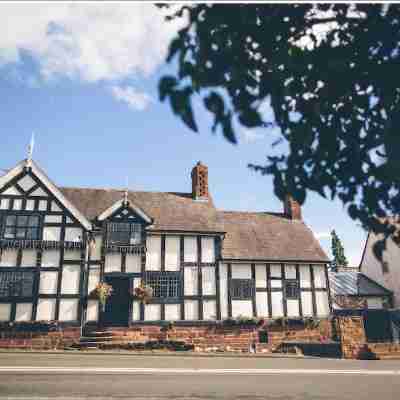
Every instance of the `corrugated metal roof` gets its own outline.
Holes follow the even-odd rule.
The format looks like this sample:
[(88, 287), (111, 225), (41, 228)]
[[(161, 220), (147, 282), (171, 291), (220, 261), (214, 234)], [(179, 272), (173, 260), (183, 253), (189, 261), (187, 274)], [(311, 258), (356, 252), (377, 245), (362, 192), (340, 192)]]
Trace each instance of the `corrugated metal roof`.
[(329, 278), (331, 293), (334, 297), (335, 295), (356, 296), (369, 296), (373, 295), (380, 296), (386, 296), (391, 294), (391, 291), (383, 287), (361, 273), (359, 272), (329, 272)]

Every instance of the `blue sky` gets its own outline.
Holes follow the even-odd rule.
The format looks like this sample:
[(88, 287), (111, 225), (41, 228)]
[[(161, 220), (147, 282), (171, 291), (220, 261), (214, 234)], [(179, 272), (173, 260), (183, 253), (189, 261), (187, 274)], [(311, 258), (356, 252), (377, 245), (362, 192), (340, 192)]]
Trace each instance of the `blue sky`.
[[(272, 180), (247, 169), (248, 162), (263, 163), (277, 132), (240, 130), (240, 145), (234, 146), (228, 143), (219, 135), (211, 134), (209, 117), (204, 111), (198, 110), (200, 134), (191, 133), (172, 113), (168, 104), (158, 102), (157, 85), (159, 77), (169, 69), (163, 64), (167, 43), (177, 27), (164, 27), (157, 10), (149, 5), (82, 4), (81, 5), (59, 4), (0, 4), (0, 91), (2, 99), (0, 110), (0, 169), (10, 168), (26, 155), (32, 131), (35, 132), (34, 158), (57, 185), (70, 186), (123, 188), (128, 177), (130, 190), (175, 191), (190, 191), (190, 169), (199, 160), (208, 165), (210, 190), (217, 207), (223, 209), (253, 211), (282, 211), (282, 205), (273, 193)], [(366, 237), (366, 233), (348, 217), (340, 202), (330, 202), (310, 193), (302, 210), (305, 221), (312, 229), (326, 251), (330, 255), (330, 231), (335, 228), (345, 247), (346, 254), (352, 265), (358, 265)]]

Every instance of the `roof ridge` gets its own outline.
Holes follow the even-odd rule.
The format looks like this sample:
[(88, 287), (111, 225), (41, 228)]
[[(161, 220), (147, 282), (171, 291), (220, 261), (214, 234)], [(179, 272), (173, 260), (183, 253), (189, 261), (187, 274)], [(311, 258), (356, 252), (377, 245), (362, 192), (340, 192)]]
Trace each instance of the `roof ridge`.
[[(58, 186), (60, 190), (61, 189), (83, 190), (92, 190), (113, 191), (119, 191), (123, 192), (127, 189), (125, 188), (114, 188), (96, 187), (92, 187), (64, 186)], [(191, 195), (191, 192), (168, 191), (163, 191), (143, 190), (128, 190), (128, 192), (135, 193), (153, 193), (174, 194), (178, 194)]]
[(267, 215), (271, 215), (282, 216), (285, 214), (281, 212), (267, 211), (249, 211), (231, 210), (225, 210), (217, 209), (217, 212), (220, 212), (226, 214), (230, 213), (235, 214), (235, 213), (250, 214)]

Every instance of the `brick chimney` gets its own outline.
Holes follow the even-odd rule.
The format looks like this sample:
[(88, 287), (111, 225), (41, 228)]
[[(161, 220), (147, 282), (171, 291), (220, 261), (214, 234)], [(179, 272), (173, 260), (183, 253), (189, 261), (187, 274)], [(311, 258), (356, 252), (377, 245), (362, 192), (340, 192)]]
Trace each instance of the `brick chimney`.
[(193, 168), (191, 173), (192, 185), (192, 195), (193, 199), (198, 200), (209, 200), (208, 183), (208, 167), (204, 165), (199, 161)]
[(301, 211), (301, 207), (299, 203), (295, 200), (293, 198), (291, 195), (286, 195), (284, 203), (284, 214), (289, 218), (293, 220), (301, 220), (302, 218)]

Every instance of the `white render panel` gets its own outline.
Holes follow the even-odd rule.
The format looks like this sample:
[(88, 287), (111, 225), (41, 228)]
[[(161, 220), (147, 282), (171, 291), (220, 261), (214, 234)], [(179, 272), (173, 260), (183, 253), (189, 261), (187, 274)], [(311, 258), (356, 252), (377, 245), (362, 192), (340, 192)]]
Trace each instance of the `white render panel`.
[(210, 237), (202, 237), (201, 240), (201, 248), (202, 256), (201, 254), (202, 262), (205, 263), (211, 263), (215, 262), (215, 241), (213, 237), (209, 238)]
[(100, 270), (99, 268), (93, 269), (93, 267), (91, 267), (89, 271), (88, 282), (88, 294), (89, 294), (94, 290), (96, 286), (100, 281)]
[(196, 300), (185, 300), (184, 304), (185, 310), (185, 320), (198, 320), (198, 301)]
[(255, 269), (256, 285), (257, 288), (266, 288), (267, 286), (267, 279), (266, 266), (263, 264), (258, 264), (260, 265), (255, 265)]
[(312, 293), (308, 291), (303, 291), (301, 292), (302, 310), (303, 316), (312, 316), (313, 314), (312, 295)]
[(59, 267), (60, 259), (60, 251), (58, 250), (44, 250), (42, 254), (41, 265), (43, 267)]
[(296, 279), (296, 267), (293, 265), (285, 265), (285, 279)]
[(256, 292), (256, 304), (257, 316), (260, 317), (268, 317), (269, 313), (268, 308), (268, 293), (266, 292)]
[(100, 260), (101, 258), (102, 239), (102, 237), (101, 235), (97, 235), (96, 237), (95, 235), (95, 241), (92, 245), (91, 250), (91, 259), (94, 260)]
[(36, 182), (28, 175), (26, 175), (18, 181), (18, 184), (25, 192), (30, 190), (32, 187), (36, 185)]
[(78, 250), (65, 250), (64, 253), (64, 260), (73, 260), (78, 261), (76, 260), (81, 260), (81, 251), (80, 249)]
[(62, 210), (55, 201), (52, 201), (51, 204), (51, 211), (56, 212), (62, 211)]
[(3, 192), (2, 194), (7, 195), (17, 196), (23, 194), (21, 193), (20, 193), (16, 187), (12, 186), (10, 187)]
[(22, 210), (22, 199), (15, 199), (13, 205), (13, 210)]
[(228, 317), (228, 290), (227, 269), (227, 265), (225, 264), (220, 263), (219, 266), (220, 270), (219, 271), (220, 282), (219, 280), (220, 288), (220, 302), (221, 318), (223, 319)]
[(53, 320), (55, 319), (55, 317), (56, 299), (39, 299), (38, 302), (37, 309), (37, 313), (36, 320), (42, 320), (46, 321)]
[(96, 300), (88, 300), (87, 306), (86, 319), (88, 321), (97, 321), (98, 319), (98, 301)]
[(107, 253), (105, 257), (105, 262), (104, 271), (105, 273), (112, 272), (121, 272), (121, 262), (122, 264), (121, 258), (121, 254), (119, 253)]
[(176, 271), (180, 269), (180, 238), (177, 236), (167, 236), (165, 239), (165, 269), (171, 271)]
[(367, 298), (367, 305), (369, 309), (382, 309), (383, 307), (383, 299), (380, 297), (371, 297)]
[(141, 256), (137, 254), (126, 254), (126, 272), (129, 273), (140, 273), (141, 271)]
[(278, 279), (274, 279), (270, 281), (271, 285), (271, 288), (282, 288), (282, 280)]
[(22, 252), (21, 267), (36, 267), (37, 256), (37, 252), (36, 250), (32, 250), (24, 249)]
[(8, 209), (9, 207), (9, 199), (7, 198), (2, 198), (4, 199), (0, 199), (0, 209)]
[(203, 295), (215, 295), (216, 293), (215, 269), (215, 268), (216, 267), (202, 267), (202, 283)]
[(232, 300), (232, 317), (236, 318), (240, 316), (251, 317), (253, 316), (252, 301), (250, 300)]
[(138, 277), (135, 277), (133, 280), (132, 286), (133, 288), (134, 289), (140, 286), (141, 282), (142, 282), (142, 278)]
[(41, 211), (47, 211), (47, 200), (40, 200), (38, 206), (38, 210)]
[(132, 320), (135, 321), (139, 321), (140, 319), (140, 302), (138, 301), (133, 301), (132, 304)]
[(314, 282), (315, 288), (326, 288), (326, 283), (325, 266), (319, 265), (313, 265), (314, 278)]
[(61, 292), (63, 294), (79, 294), (80, 270), (80, 265), (63, 265), (62, 277)]
[(272, 315), (273, 318), (281, 317), (284, 316), (283, 309), (283, 297), (282, 292), (271, 292)]
[(161, 305), (159, 304), (146, 304), (145, 307), (145, 312), (144, 314), (145, 320), (150, 321), (156, 321), (161, 319)]
[(299, 308), (299, 301), (295, 299), (287, 299), (287, 316), (290, 317), (297, 317), (300, 315)]
[(303, 288), (310, 288), (311, 286), (311, 277), (309, 265), (303, 264), (299, 266), (300, 278), (300, 287)]
[(62, 223), (62, 216), (60, 215), (46, 215), (44, 219), (44, 223)]
[(30, 194), (30, 196), (34, 196), (47, 197), (47, 193), (40, 187), (35, 190), (35, 191)]
[(189, 236), (185, 236), (184, 239), (184, 261), (187, 262), (197, 262), (197, 238), (195, 237)]
[(71, 227), (66, 227), (65, 230), (65, 241), (77, 242), (81, 242), (83, 239), (83, 232), (81, 228)]
[(165, 320), (170, 321), (176, 321), (180, 319), (180, 309), (181, 305), (179, 304), (165, 304)]
[(43, 240), (48, 241), (60, 241), (61, 229), (60, 227), (44, 227), (43, 230)]
[(0, 321), (9, 321), (10, 319), (11, 308), (11, 304), (7, 303), (0, 303)]
[(40, 271), (40, 276), (39, 293), (44, 294), (56, 294), (57, 292), (57, 284), (58, 272), (52, 271)]
[(214, 300), (204, 300), (203, 303), (203, 319), (206, 320), (215, 320), (216, 318), (216, 301)]
[(270, 267), (270, 274), (271, 278), (282, 278), (282, 274), (281, 265), (279, 264), (271, 264)]
[(26, 210), (31, 211), (35, 210), (34, 209), (34, 200), (30, 199), (29, 198), (26, 202)]
[(17, 250), (13, 249), (4, 249), (0, 250), (0, 266), (9, 267), (15, 267), (17, 263)]
[(231, 264), (232, 278), (233, 279), (251, 279), (251, 265), (249, 264)]
[(198, 293), (198, 268), (196, 267), (185, 267), (184, 274), (184, 294), (187, 296), (193, 295), (197, 295)]
[(329, 309), (328, 292), (326, 291), (316, 291), (315, 294), (316, 298), (317, 312), (317, 316), (322, 317), (329, 315), (330, 311)]
[(32, 303), (18, 303), (16, 306), (16, 311), (15, 320), (18, 321), (28, 321), (32, 320)]
[(60, 300), (59, 311), (59, 320), (62, 321), (76, 321), (78, 318), (78, 299), (62, 299)]
[(148, 236), (146, 242), (147, 251), (146, 258), (146, 270), (150, 270), (159, 271), (161, 268), (161, 236)]

